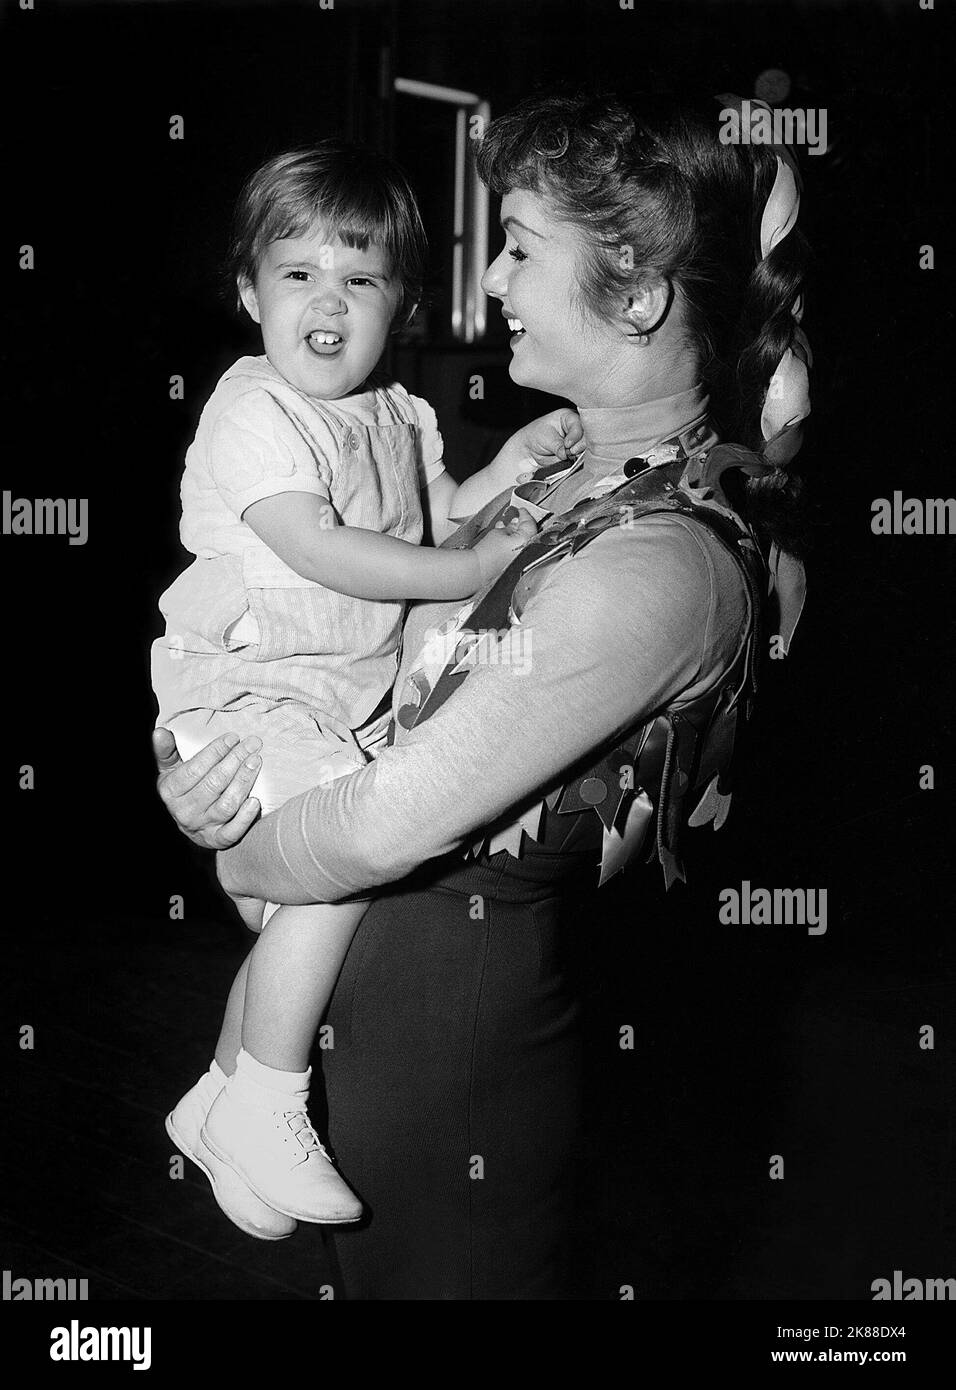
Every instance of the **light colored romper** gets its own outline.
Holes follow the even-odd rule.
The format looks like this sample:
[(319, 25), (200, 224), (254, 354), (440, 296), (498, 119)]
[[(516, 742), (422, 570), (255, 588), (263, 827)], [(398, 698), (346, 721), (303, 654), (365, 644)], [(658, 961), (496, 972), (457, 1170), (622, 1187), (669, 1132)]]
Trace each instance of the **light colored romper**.
[(263, 766), (254, 791), (266, 813), (304, 790), (363, 766), (382, 746), (389, 715), (380, 708), (394, 681), (405, 605), (399, 601), (366, 600), (343, 595), (301, 577), (268, 548), (240, 518), (253, 502), (285, 492), (303, 492), (330, 500), (342, 525), (371, 529), (419, 544), (423, 530), (421, 491), (442, 472), (442, 443), (432, 407), (395, 383), (371, 382), (365, 392), (337, 401), (316, 401), (287, 382), (264, 357), (243, 357), (224, 374), (203, 411), (195, 438), (187, 453), (182, 488), (181, 542), (197, 557), (159, 599), (167, 633), (152, 645), (152, 681), (159, 705), (158, 724), (171, 729), (185, 758), (222, 732), (261, 737)]

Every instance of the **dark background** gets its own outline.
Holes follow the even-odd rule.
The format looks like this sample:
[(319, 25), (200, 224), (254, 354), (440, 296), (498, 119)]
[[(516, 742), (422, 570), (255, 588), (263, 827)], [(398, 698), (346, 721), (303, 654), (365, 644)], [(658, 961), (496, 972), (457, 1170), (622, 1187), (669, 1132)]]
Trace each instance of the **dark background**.
[[(770, 664), (733, 815), (722, 833), (692, 836), (691, 885), (664, 896), (656, 871), (615, 880), (594, 903), (569, 903), (587, 1022), (590, 1087), (580, 1208), (577, 1298), (614, 1300), (622, 1283), (649, 1300), (868, 1300), (874, 1278), (955, 1276), (953, 1191), (952, 594), (953, 538), (871, 535), (873, 498), (947, 496), (952, 489), (948, 16), (908, 0), (863, 3), (640, 0), (631, 13), (612, 0), (474, 0), (308, 3), (39, 3), (33, 13), (4, 0), (6, 186), (3, 487), (17, 496), (89, 497), (90, 542), (1, 536), (8, 633), (5, 664), (7, 896), (3, 1055), (10, 1064), (2, 1161), (3, 1265), (18, 1274), (88, 1276), (92, 1298), (315, 1299), (328, 1274), (317, 1228), (275, 1249), (250, 1242), (219, 1216), (198, 1173), (172, 1184), (162, 1116), (210, 1058), (225, 990), (245, 946), (202, 861), (174, 831), (153, 793), (148, 643), (160, 631), (155, 599), (186, 559), (176, 540), (181, 459), (214, 380), (239, 353), (259, 348), (218, 290), (228, 213), (243, 173), (268, 153), (336, 131), (391, 147), (420, 190), (434, 246), (428, 342), (402, 348), (401, 379), (435, 400), (458, 477), (547, 400), (511, 386), (500, 328), (474, 349), (450, 344), (439, 317), (447, 287), (448, 147), (386, 94), (389, 73), (474, 90), (499, 114), (539, 84), (622, 81), (636, 91), (752, 94), (758, 73), (782, 67), (794, 81), (787, 105), (828, 109), (831, 151), (806, 160), (802, 223), (818, 255), (805, 321), (815, 352), (814, 412), (801, 459), (818, 509), (809, 603), (788, 662)], [(742, 882), (828, 890), (829, 931), (719, 925), (716, 894)], [(472, 371), (486, 373), (486, 402), (466, 400)], [(36, 270), (17, 270), (17, 247), (35, 245)], [(186, 401), (167, 399), (172, 373), (185, 377)], [(768, 1180), (770, 1154), (784, 1155), (786, 1179)], [(168, 140), (171, 114), (185, 117), (185, 141)], [(185, 921), (169, 921), (170, 895), (185, 897)], [(917, 267), (924, 243), (935, 246), (936, 270)], [(18, 789), (21, 765), (35, 767), (35, 790)], [(935, 1050), (919, 1050), (921, 1025), (936, 1028)], [(634, 1051), (616, 1045), (624, 1023), (635, 1026)], [(923, 764), (935, 768), (935, 790), (918, 790)], [(17, 1045), (23, 1024), (36, 1029), (33, 1051)]]

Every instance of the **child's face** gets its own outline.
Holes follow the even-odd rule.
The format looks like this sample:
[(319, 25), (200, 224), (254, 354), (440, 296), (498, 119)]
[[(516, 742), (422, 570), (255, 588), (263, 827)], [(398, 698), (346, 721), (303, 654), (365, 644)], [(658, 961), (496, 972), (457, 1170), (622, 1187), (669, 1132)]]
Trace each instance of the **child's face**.
[(502, 199), (501, 222), (507, 237), (505, 246), (483, 275), (482, 286), (488, 295), (501, 299), (506, 317), (520, 321), (521, 328), (511, 338), (512, 358), (509, 370), (512, 380), (585, 406), (601, 403), (616, 374), (621, 338), (614, 326), (601, 320), (580, 302), (579, 272), (582, 250), (579, 233), (570, 225), (556, 219), (546, 199), (528, 190), (512, 190)]
[(254, 285), (242, 281), (239, 288), (244, 306), (261, 327), (265, 351), (272, 365), (293, 385), (315, 398), (333, 400), (357, 391), (381, 358), (393, 318), (401, 301), (401, 290), (384, 251), (373, 243), (365, 252), (326, 240), (320, 226), (304, 235), (272, 242), (262, 256)]

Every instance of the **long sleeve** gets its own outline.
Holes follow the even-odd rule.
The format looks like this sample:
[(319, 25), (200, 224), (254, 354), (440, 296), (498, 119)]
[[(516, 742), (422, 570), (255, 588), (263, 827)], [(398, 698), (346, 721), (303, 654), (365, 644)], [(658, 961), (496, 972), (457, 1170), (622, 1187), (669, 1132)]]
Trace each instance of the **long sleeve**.
[(518, 804), (559, 784), (565, 770), (618, 733), (684, 694), (700, 694), (718, 680), (735, 653), (746, 611), (740, 580), (733, 563), (695, 527), (676, 517), (657, 518), (602, 534), (576, 556), (559, 564), (522, 613), (523, 661), (478, 663), (440, 709), (359, 772), (301, 795), (256, 825), (238, 845), (220, 856), (223, 883), (230, 891), (293, 904), (336, 900), (401, 878), (421, 863), (474, 839), (476, 832)]

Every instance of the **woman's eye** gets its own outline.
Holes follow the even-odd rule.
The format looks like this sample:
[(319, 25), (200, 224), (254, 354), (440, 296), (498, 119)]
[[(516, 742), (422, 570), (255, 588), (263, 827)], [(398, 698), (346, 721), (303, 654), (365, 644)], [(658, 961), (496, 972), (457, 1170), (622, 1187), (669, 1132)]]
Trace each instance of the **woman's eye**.
[(371, 285), (375, 282), (365, 277), (350, 277), (349, 283), (361, 285)]
[(527, 255), (517, 246), (508, 251), (509, 256), (517, 262), (521, 262), (527, 260)]
[(286, 278), (307, 280), (309, 278), (308, 273), (302, 270), (290, 270), (288, 273)]

